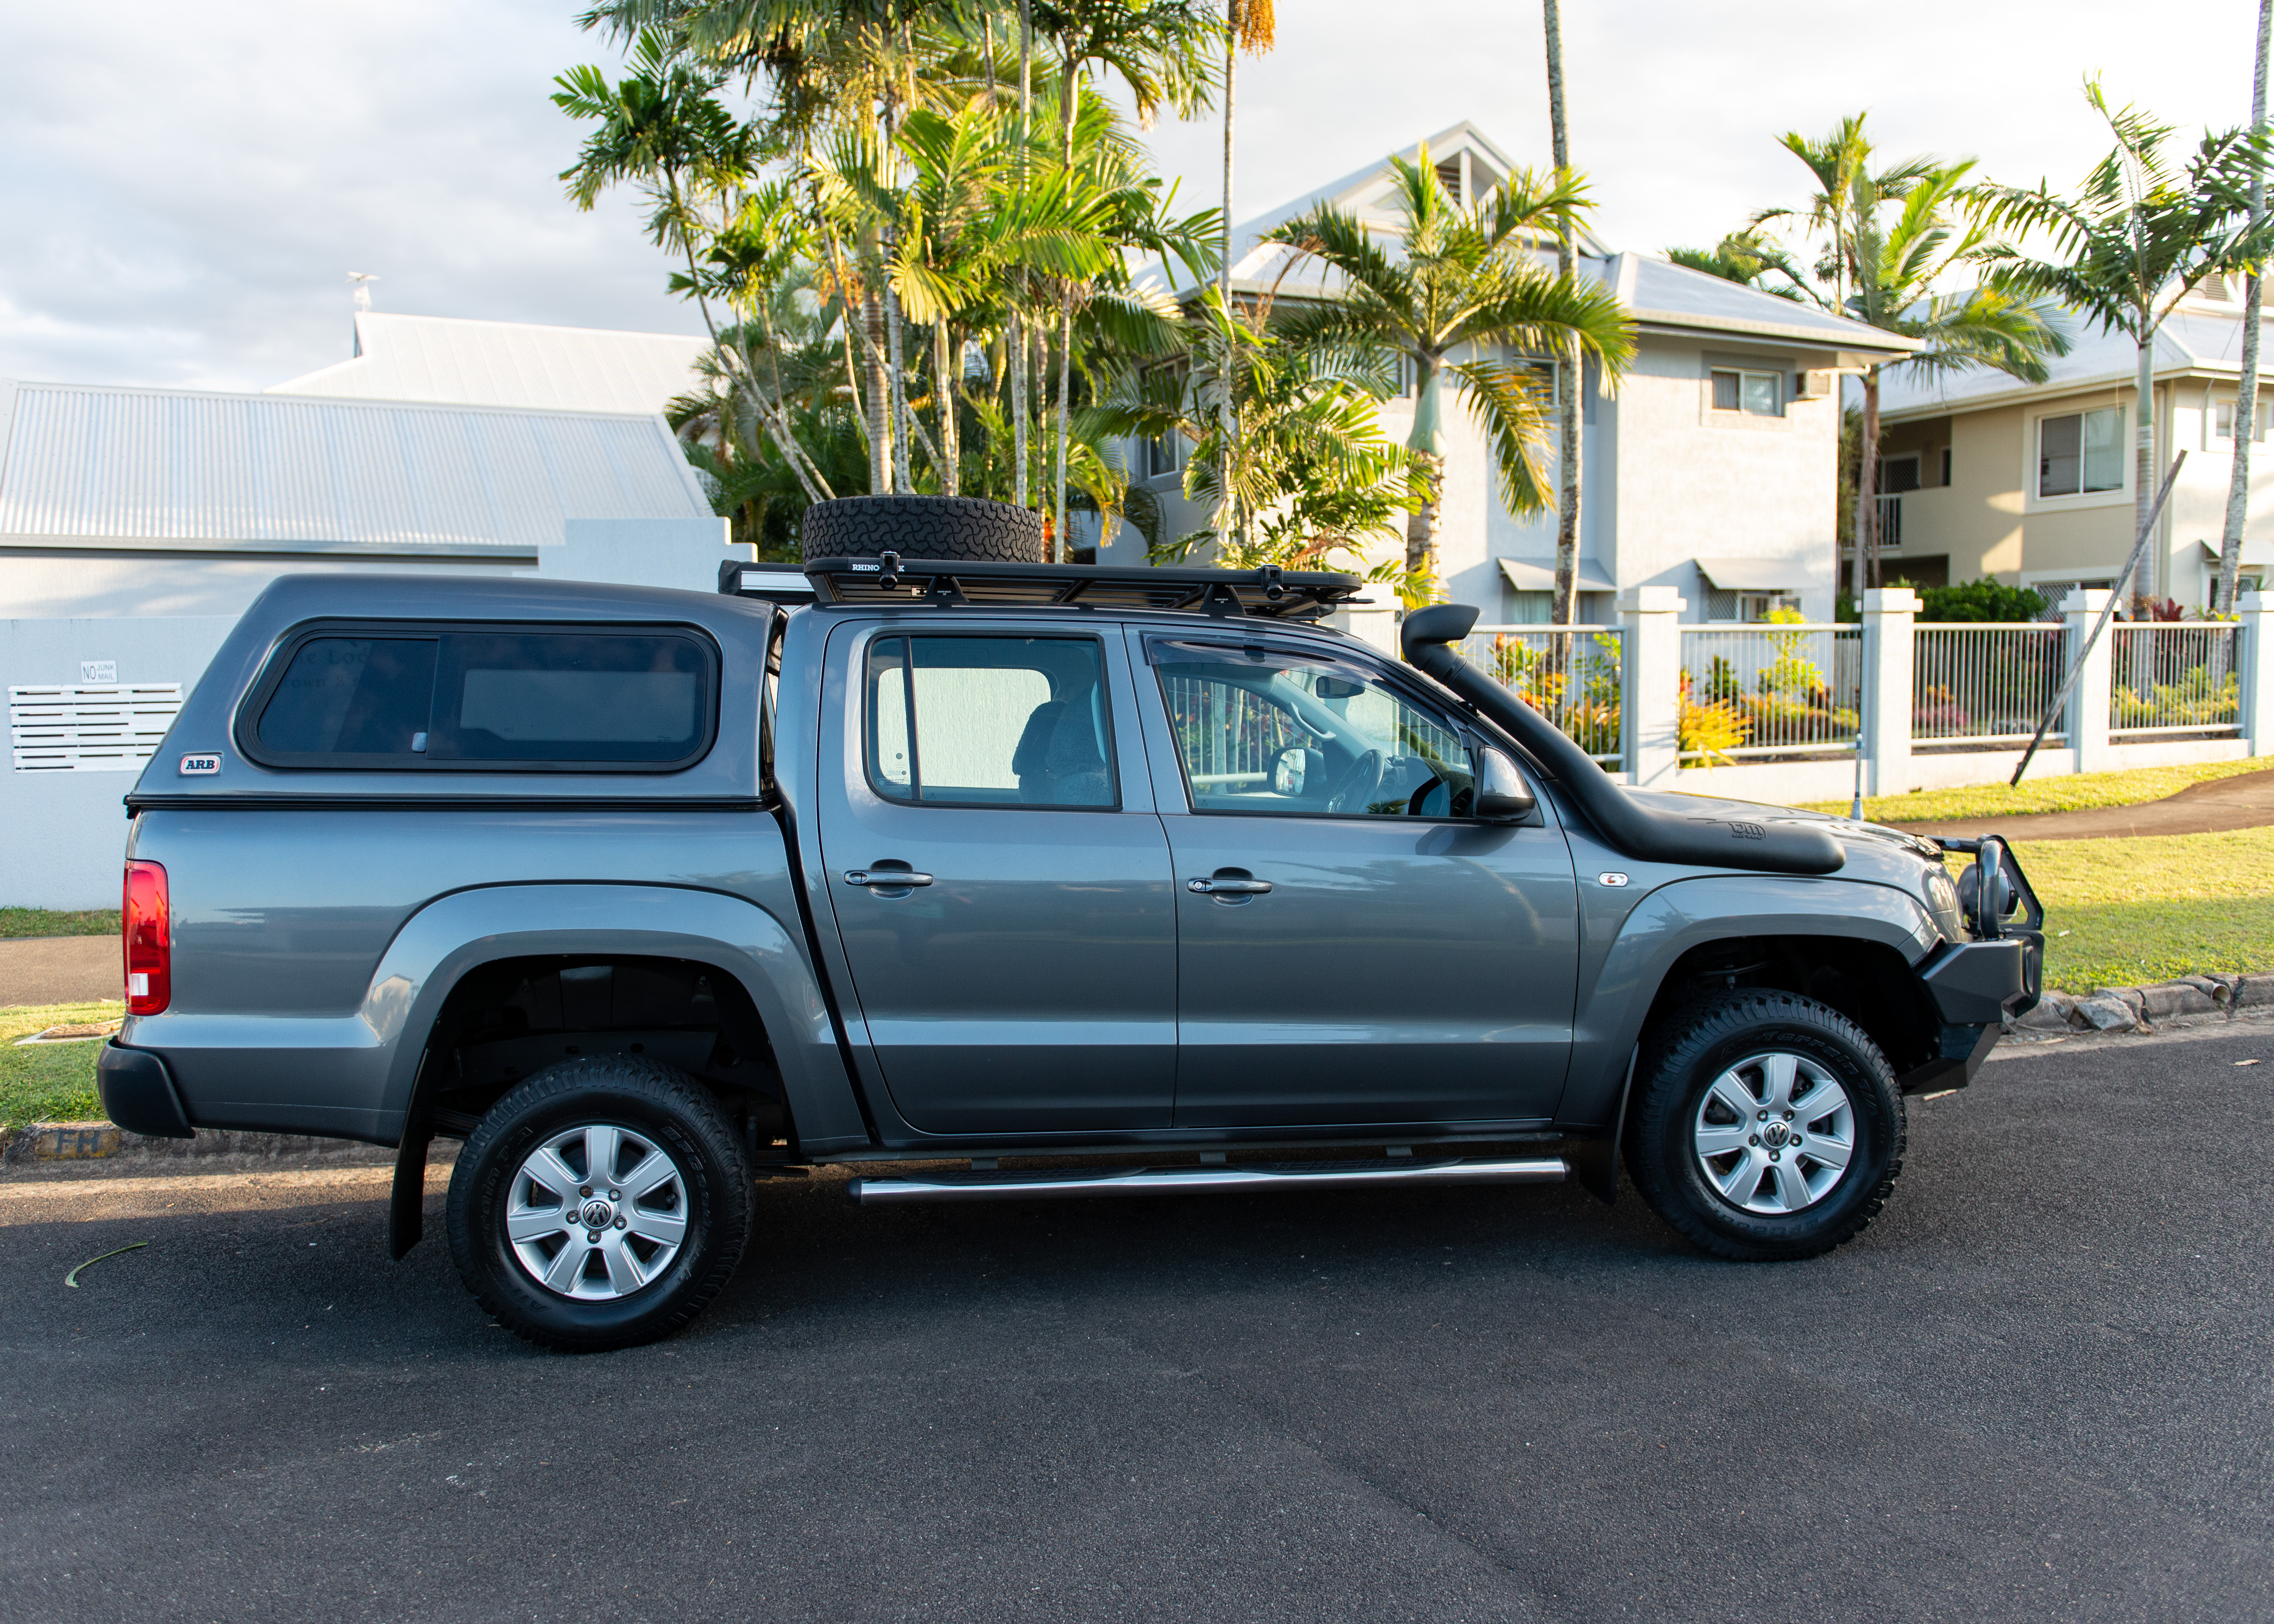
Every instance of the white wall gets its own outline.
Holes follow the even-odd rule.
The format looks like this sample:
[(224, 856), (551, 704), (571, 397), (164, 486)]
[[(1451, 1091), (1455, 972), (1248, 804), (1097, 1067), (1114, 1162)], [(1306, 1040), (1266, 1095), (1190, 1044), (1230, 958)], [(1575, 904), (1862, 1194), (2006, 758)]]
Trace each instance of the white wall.
[[(72, 909), (117, 906), (127, 823), (122, 799), (137, 780), (135, 771), (17, 771), (11, 754), (0, 786), (0, 904)], [(0, 621), (0, 677), (7, 686), (81, 683), (83, 661), (114, 662), (121, 683), (179, 683), (185, 698), (236, 621), (235, 614), (182, 617), (19, 619)]]

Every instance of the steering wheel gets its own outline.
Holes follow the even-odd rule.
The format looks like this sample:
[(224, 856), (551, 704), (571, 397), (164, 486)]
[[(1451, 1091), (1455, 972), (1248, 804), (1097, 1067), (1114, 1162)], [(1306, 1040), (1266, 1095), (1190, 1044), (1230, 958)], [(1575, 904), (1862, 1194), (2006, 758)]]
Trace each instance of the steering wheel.
[(1384, 753), (1378, 749), (1370, 749), (1360, 756), (1347, 771), (1329, 797), (1328, 810), (1332, 813), (1344, 813), (1354, 810), (1364, 811), (1382, 782), (1387, 763)]

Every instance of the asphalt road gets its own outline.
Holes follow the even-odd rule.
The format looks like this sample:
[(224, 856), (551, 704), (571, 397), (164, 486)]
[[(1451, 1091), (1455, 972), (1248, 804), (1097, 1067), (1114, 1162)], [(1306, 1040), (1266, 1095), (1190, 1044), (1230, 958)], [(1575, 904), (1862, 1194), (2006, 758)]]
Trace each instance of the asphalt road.
[[(1195, 1619), (2236, 1620), (2274, 1618), (2274, 1207), (2264, 1147), (2274, 1134), (2274, 1022), (2206, 1035), (2070, 1042), (1996, 1060), (1969, 1093), (1912, 1107), (1909, 1162), (1891, 1208), (1859, 1243), (1809, 1265), (1728, 1267), (1686, 1252), (1628, 1194), (1613, 1212), (1566, 1188), (856, 1211), (829, 1180), (763, 1189), (761, 1257), (689, 1335), (614, 1357), (548, 1357), (486, 1325), (433, 1240), (399, 1267), (384, 1259), (383, 1169), (0, 1182), (0, 1616), (11, 1620)], [(63, 1282), (73, 1263), (144, 1238), (149, 1244)]]

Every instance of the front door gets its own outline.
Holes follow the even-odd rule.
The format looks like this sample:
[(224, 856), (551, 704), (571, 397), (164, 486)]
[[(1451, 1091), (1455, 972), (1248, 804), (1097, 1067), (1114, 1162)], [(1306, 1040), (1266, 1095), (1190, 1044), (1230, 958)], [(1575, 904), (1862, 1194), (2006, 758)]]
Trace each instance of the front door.
[(938, 1134), (1054, 1132), (1169, 1126), (1174, 1083), (1175, 918), (1171, 858), (1143, 768), (1123, 644), (1090, 635), (938, 634), (845, 627), (832, 639), (831, 658), (850, 679), (822, 739), (822, 840), (830, 895), (864, 1032), (898, 1111), (913, 1128)]
[(1224, 1127), (1497, 1122), (1551, 1116), (1561, 1092), (1571, 1040), (1578, 952), (1572, 856), (1545, 802), (1530, 827), (1487, 824), (1466, 816), (1474, 779), (1470, 741), (1422, 688), (1352, 656), (1234, 631), (1224, 637), (1145, 637), (1147, 724), (1179, 889), (1178, 1126)]

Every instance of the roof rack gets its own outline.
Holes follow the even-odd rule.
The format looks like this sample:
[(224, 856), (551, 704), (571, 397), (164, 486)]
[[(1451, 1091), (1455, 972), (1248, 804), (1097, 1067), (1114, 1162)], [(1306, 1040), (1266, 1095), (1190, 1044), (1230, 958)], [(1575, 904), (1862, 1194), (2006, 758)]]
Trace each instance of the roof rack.
[[(1363, 578), (1343, 573), (1285, 571), (1276, 566), (1247, 570), (905, 560), (888, 551), (873, 559), (834, 558), (809, 561), (804, 568), (818, 604), (990, 608), (1032, 606), (1072, 606), (1195, 613), (1222, 618), (1314, 619), (1340, 607), (1366, 604)], [(744, 575), (742, 592), (759, 584)]]

